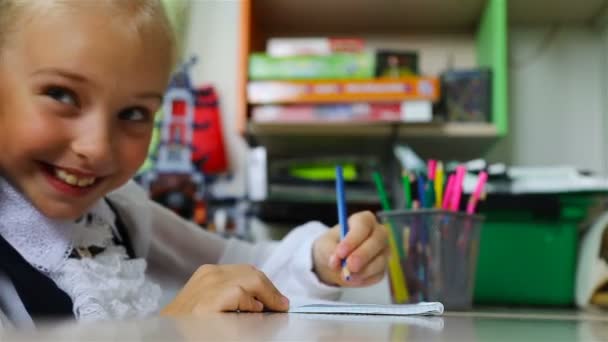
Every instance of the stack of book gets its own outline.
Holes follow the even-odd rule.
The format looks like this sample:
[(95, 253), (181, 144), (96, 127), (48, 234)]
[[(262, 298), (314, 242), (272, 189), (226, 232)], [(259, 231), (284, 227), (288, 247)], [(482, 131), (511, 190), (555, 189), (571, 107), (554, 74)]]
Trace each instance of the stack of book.
[(406, 51), (367, 51), (363, 40), (355, 38), (278, 38), (268, 40), (266, 53), (252, 53), (249, 58), (249, 82), (247, 88), (247, 98), (251, 108), (251, 118), (253, 122), (278, 123), (373, 122), (428, 122), (432, 120), (433, 103), (438, 101), (440, 96), (440, 83), (438, 77), (426, 77), (418, 75), (418, 57), (416, 52)]

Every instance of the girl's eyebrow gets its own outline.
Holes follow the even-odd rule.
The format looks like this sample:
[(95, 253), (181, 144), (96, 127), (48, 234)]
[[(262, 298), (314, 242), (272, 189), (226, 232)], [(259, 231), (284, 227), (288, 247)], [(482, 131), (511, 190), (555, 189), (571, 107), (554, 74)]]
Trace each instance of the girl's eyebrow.
[[(83, 83), (90, 83), (90, 81), (85, 77), (79, 74), (75, 73), (65, 70), (57, 68), (44, 68), (35, 71), (30, 74), (33, 76), (44, 74), (57, 75), (70, 79), (76, 82)], [(161, 102), (163, 101), (163, 94), (161, 93), (150, 91), (152, 92), (144, 92), (140, 93), (135, 96), (136, 98), (145, 99), (152, 99)]]
[(163, 101), (163, 96), (161, 93), (153, 92), (145, 92), (138, 94), (134, 97), (138, 98), (143, 99), (153, 99), (158, 101), (161, 102)]
[(72, 72), (57, 68), (44, 68), (34, 71), (34, 72), (30, 74), (33, 76), (42, 74), (46, 74), (59, 75), (77, 82), (84, 83), (88, 82), (87, 78), (81, 75)]

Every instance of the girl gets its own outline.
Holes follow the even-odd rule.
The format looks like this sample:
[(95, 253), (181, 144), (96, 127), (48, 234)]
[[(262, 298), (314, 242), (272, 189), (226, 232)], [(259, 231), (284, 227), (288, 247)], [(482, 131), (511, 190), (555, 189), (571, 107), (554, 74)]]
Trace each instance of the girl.
[[(0, 0), (0, 256), (0, 311), (5, 320), (25, 326), (45, 317), (73, 317), (79, 320), (117, 319), (150, 315), (159, 312), (167, 315), (198, 314), (211, 311), (284, 311), (289, 308), (289, 295), (335, 298), (341, 286), (366, 286), (377, 282), (384, 276), (387, 254), (387, 234), (371, 213), (359, 213), (349, 217), (350, 231), (345, 239), (339, 240), (339, 226), (329, 229), (314, 221), (296, 229), (279, 243), (254, 245), (235, 240), (225, 240), (183, 220), (150, 200), (142, 190), (129, 181), (145, 158), (153, 126), (153, 114), (159, 108), (173, 62), (173, 36), (159, 0), (108, 0), (100, 1), (62, 0)], [(346, 281), (339, 276), (343, 258), (352, 274), (351, 280)]]

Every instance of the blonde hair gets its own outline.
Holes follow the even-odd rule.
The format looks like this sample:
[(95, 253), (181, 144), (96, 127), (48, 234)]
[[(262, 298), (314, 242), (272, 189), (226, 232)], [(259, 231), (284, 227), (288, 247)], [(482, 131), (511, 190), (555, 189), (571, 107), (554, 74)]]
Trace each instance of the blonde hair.
[(67, 10), (90, 7), (104, 7), (111, 12), (113, 20), (121, 20), (120, 22), (128, 31), (139, 33), (152, 27), (156, 28), (155, 32), (161, 34), (158, 38), (166, 41), (173, 62), (176, 58), (176, 44), (174, 31), (161, 0), (0, 0), (0, 53), (21, 20), (25, 19), (25, 14), (43, 13), (47, 15), (50, 10), (62, 9)]

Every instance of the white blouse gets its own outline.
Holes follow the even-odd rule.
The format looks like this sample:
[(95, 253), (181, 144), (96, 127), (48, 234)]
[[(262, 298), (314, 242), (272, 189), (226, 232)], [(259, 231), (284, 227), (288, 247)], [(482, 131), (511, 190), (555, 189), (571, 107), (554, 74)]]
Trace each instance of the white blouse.
[[(129, 259), (124, 247), (115, 245), (112, 240), (115, 218), (114, 213), (104, 201), (100, 201), (90, 210), (88, 218), (76, 222), (59, 222), (46, 219), (5, 182), (0, 178), (0, 234), (31, 264), (51, 278), (72, 300), (75, 317), (80, 320), (116, 319), (148, 316), (156, 313), (170, 301), (198, 267), (204, 264), (222, 264), (245, 263), (254, 264), (264, 272), (284, 295), (328, 299), (336, 299), (340, 293), (340, 289), (321, 283), (312, 271), (312, 243), (328, 228), (319, 222), (310, 222), (294, 230), (280, 242), (265, 242), (254, 244), (235, 239), (225, 239), (181, 218), (169, 210), (148, 199), (147, 194), (135, 182), (130, 182), (107, 196), (127, 228), (136, 258)], [(67, 258), (74, 247), (102, 246), (103, 252), (91, 257)]]

